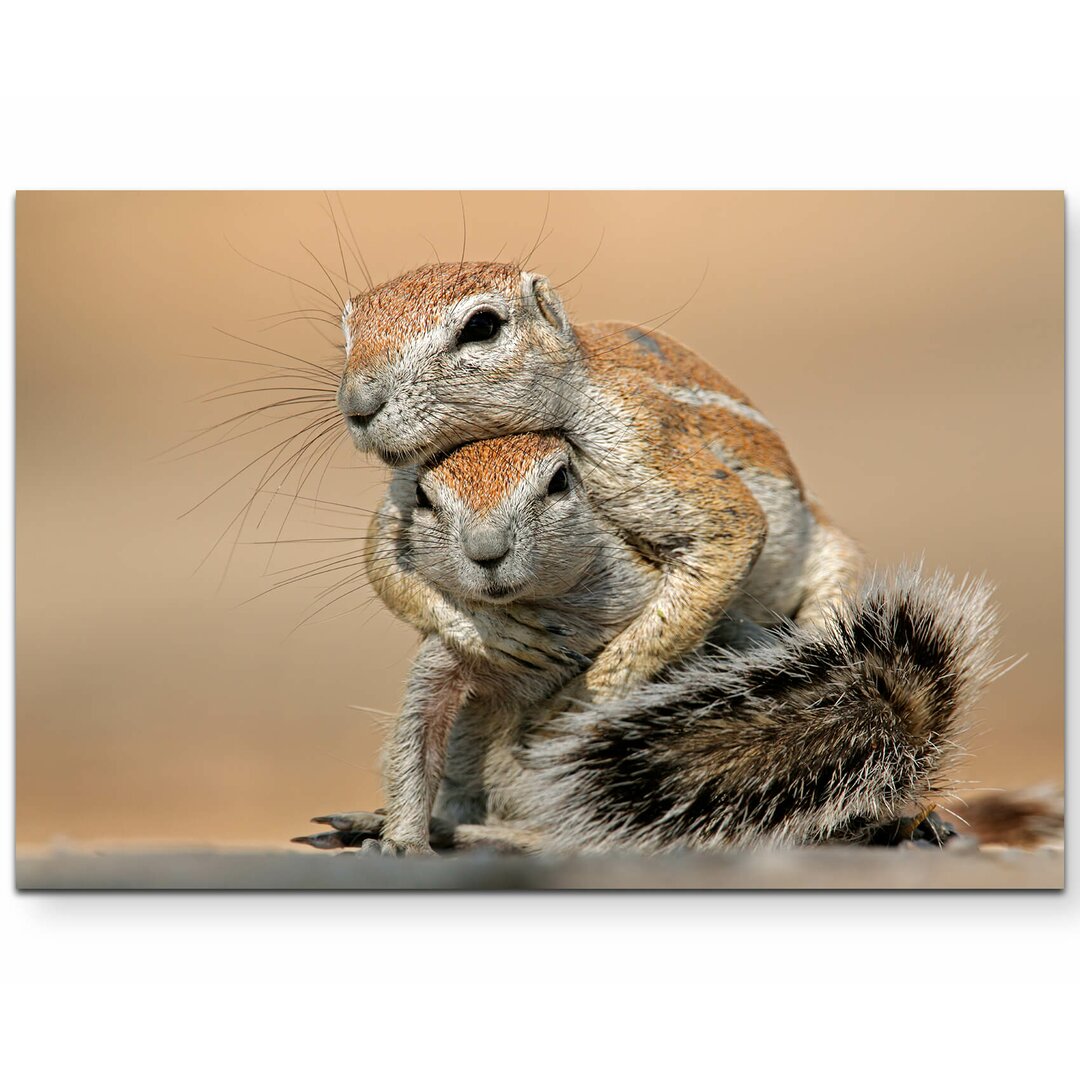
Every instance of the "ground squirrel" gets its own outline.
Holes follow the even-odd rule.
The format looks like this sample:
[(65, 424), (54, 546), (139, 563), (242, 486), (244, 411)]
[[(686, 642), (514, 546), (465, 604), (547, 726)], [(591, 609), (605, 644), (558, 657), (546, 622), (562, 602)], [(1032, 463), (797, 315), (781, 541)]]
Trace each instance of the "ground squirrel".
[(649, 686), (631, 690), (621, 699), (550, 718), (532, 708), (568, 682), (651, 604), (665, 574), (606, 522), (586, 492), (575, 448), (555, 433), (510, 436), (468, 444), (424, 466), (399, 467), (373, 524), (367, 555), (373, 584), (391, 608), (426, 634), (387, 753), (388, 811), (322, 817), (336, 832), (300, 839), (318, 846), (420, 851), (435, 847), (487, 845), (516, 850), (697, 847), (858, 837), (933, 798), (956, 749), (951, 738), (988, 672), (990, 618), (983, 591), (911, 575), (845, 600), (832, 617), (812, 626), (765, 630), (737, 613), (753, 600), (737, 594), (714, 633), (743, 645), (737, 650), (706, 646)]
[(512, 265), (489, 262), (427, 265), (349, 300), (343, 315), (347, 357), (337, 399), (356, 444), (392, 465), (424, 462), (469, 441), (529, 432), (560, 431), (571, 444), (593, 503), (610, 527), (661, 570), (657, 589), (635, 619), (611, 639), (573, 689), (576, 697), (596, 701), (615, 698), (701, 644), (710, 628), (740, 594), (754, 623), (774, 626), (792, 617), (801, 625), (814, 625), (859, 575), (861, 560), (856, 546), (823, 517), (805, 491), (778, 433), (746, 397), (693, 352), (665, 335), (623, 322), (572, 326), (557, 293), (546, 278)]

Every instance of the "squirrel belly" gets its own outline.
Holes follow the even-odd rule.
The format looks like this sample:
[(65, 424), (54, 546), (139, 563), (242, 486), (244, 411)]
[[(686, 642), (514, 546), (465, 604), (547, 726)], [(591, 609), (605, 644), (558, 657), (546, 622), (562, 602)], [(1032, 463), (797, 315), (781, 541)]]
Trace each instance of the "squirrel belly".
[(948, 774), (960, 753), (956, 740), (978, 695), (997, 672), (991, 655), (996, 619), (987, 588), (978, 582), (957, 586), (943, 573), (923, 580), (916, 571), (903, 571), (889, 580), (876, 580), (842, 605), (828, 624), (773, 630), (769, 643), (743, 650), (707, 650), (618, 701), (596, 704), (550, 719), (527, 736), (519, 807), (523, 821), (544, 835), (548, 849), (576, 851), (698, 849), (809, 843), (851, 838), (861, 822), (890, 820), (947, 794)]

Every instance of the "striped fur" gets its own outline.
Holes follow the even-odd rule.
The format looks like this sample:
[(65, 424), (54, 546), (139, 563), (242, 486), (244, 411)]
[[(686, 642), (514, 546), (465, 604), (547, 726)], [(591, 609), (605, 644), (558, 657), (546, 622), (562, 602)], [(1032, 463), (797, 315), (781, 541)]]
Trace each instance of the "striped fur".
[(778, 629), (767, 644), (741, 651), (712, 650), (670, 670), (660, 682), (633, 691), (622, 700), (591, 706), (547, 721), (527, 738), (520, 815), (556, 849), (660, 851), (677, 847), (704, 848), (812, 843), (853, 836), (865, 822), (887, 821), (932, 802), (948, 791), (948, 772), (959, 754), (957, 739), (975, 699), (996, 671), (991, 658), (996, 619), (985, 585), (969, 582), (958, 587), (943, 573), (924, 580), (917, 571), (903, 571), (888, 580), (872, 581), (857, 599), (846, 601), (833, 621), (821, 627)]

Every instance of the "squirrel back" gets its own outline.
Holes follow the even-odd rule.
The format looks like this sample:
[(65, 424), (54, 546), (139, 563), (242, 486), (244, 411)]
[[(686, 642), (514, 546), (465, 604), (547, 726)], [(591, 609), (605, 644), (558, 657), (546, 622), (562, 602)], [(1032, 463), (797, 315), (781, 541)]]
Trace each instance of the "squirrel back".
[(596, 704), (551, 719), (530, 733), (524, 753), (523, 815), (558, 848), (581, 850), (700, 848), (808, 843), (855, 838), (866, 823), (886, 821), (927, 806), (947, 793), (947, 773), (960, 754), (956, 739), (976, 698), (997, 671), (991, 657), (996, 617), (982, 583), (956, 585), (943, 573), (923, 580), (916, 571), (902, 571), (890, 580), (876, 580), (841, 606), (831, 624), (811, 628), (787, 627), (772, 632), (770, 643), (738, 651), (708, 649), (619, 701)]

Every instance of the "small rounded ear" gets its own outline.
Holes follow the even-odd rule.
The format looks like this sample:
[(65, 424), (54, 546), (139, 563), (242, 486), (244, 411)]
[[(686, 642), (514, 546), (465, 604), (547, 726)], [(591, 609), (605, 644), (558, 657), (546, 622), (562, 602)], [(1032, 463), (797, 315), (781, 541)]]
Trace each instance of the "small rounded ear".
[(522, 276), (522, 290), (526, 304), (535, 308), (542, 317), (559, 333), (564, 336), (570, 334), (570, 322), (561, 300), (546, 277), (525, 271)]

